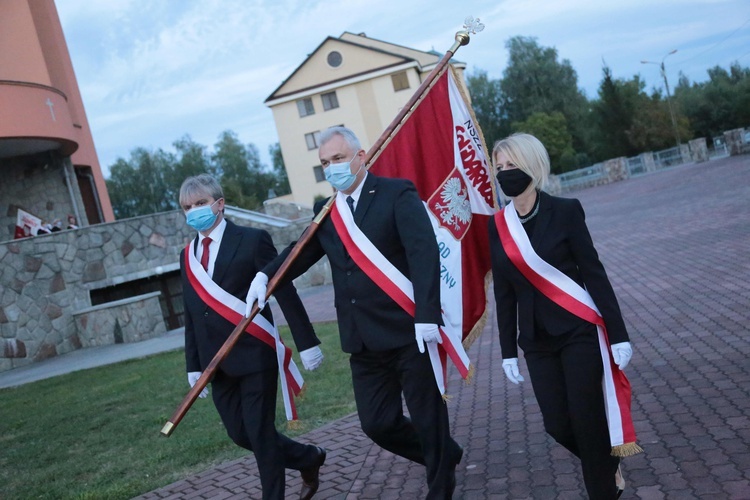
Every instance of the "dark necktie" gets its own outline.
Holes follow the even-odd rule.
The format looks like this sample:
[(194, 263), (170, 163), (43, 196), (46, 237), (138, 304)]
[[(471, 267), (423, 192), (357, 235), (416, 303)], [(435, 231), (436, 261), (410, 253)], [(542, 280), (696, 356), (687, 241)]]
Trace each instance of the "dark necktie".
[(212, 241), (209, 237), (205, 237), (202, 242), (203, 248), (201, 259), (201, 264), (205, 271), (208, 271), (209, 253), (209, 246)]
[(346, 201), (353, 214), (354, 212), (354, 200), (351, 196), (347, 196)]

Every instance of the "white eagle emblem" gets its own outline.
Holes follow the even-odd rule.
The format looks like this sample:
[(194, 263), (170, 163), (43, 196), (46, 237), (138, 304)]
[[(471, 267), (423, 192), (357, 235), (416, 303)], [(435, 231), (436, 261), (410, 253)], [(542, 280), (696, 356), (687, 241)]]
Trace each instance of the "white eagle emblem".
[(439, 215), (443, 223), (448, 226), (453, 226), (454, 230), (461, 231), (462, 227), (469, 223), (472, 217), (471, 206), (466, 188), (462, 183), (459, 178), (454, 177), (449, 179), (442, 187), (441, 196), (443, 204), (436, 202), (434, 206), (435, 211), (439, 211)]

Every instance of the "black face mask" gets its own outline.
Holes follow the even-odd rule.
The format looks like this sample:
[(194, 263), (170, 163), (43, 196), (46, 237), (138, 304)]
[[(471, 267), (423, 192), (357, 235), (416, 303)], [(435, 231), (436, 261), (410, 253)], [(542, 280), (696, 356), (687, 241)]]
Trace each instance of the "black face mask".
[(532, 180), (530, 176), (518, 168), (512, 168), (514, 169), (502, 170), (498, 172), (496, 177), (503, 192), (510, 197), (515, 197), (523, 193), (528, 187)]

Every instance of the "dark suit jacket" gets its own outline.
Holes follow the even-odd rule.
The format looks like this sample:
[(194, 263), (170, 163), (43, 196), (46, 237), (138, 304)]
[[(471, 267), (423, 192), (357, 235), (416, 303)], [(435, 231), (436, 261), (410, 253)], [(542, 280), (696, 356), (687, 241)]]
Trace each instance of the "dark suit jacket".
[[(603, 317), (611, 344), (629, 340), (616, 297), (594, 245), (585, 222), (584, 211), (578, 199), (557, 198), (541, 191), (540, 204), (531, 241), (532, 247), (541, 258), (587, 289)], [(530, 340), (534, 338), (535, 327), (541, 327), (553, 336), (564, 334), (583, 326), (586, 322), (568, 312), (543, 295), (527, 281), (509, 259), (500, 242), (494, 219), (488, 221), (497, 318), (503, 358), (517, 358), (517, 333)]]
[[(278, 255), (270, 236), (265, 230), (238, 226), (227, 220), (227, 226), (223, 235), (216, 260), (212, 279), (226, 291), (244, 301), (252, 278), (270, 261)], [(204, 370), (229, 336), (236, 325), (224, 319), (202, 301), (187, 280), (185, 270), (184, 251), (180, 255), (185, 313), (185, 353), (188, 372)], [(220, 365), (220, 369), (228, 375), (235, 377), (277, 367), (275, 350), (249, 334), (244, 334)], [(302, 303), (293, 285), (289, 284), (278, 289), (274, 295), (283, 311), (293, 335), (297, 349), (301, 351), (313, 347), (319, 343)], [(261, 312), (269, 321), (273, 321), (269, 305)], [(192, 245), (195, 252), (197, 236)]]
[[(368, 173), (354, 215), (355, 223), (389, 261), (413, 282), (417, 315), (413, 318), (375, 284), (349, 257), (329, 216), (323, 220), (314, 236), (302, 250), (283, 280), (288, 281), (302, 274), (324, 255), (328, 256), (331, 267), (342, 350), (348, 353), (358, 353), (365, 347), (370, 350), (377, 351), (402, 347), (414, 341), (414, 323), (442, 324), (440, 300), (439, 271), (440, 262), (436, 239), (428, 216), (413, 184), (409, 180), (378, 177)], [(262, 271), (272, 277), (293, 247), (293, 243)], [(317, 215), (325, 202), (321, 201), (314, 207)]]

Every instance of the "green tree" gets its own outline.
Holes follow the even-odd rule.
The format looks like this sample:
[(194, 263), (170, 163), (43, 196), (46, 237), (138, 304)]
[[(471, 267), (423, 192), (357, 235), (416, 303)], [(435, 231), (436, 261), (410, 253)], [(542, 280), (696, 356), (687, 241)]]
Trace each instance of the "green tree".
[(268, 171), (261, 163), (257, 147), (252, 144), (245, 146), (233, 131), (222, 132), (211, 156), (215, 170), (220, 176), (227, 204), (247, 209), (256, 210), (262, 207), (263, 201), (267, 199), (269, 189), (274, 187), (276, 180), (274, 174)]
[(509, 51), (509, 63), (504, 71), (500, 86), (504, 101), (504, 110), (510, 122), (522, 122), (538, 111), (550, 115), (557, 111), (564, 115), (573, 143), (573, 148), (578, 151), (587, 151), (586, 131), (584, 125), (589, 106), (586, 97), (578, 87), (577, 74), (568, 59), (558, 60), (557, 49), (539, 46), (536, 38), (517, 36), (508, 40), (506, 46)]
[(559, 174), (576, 168), (575, 159), (575, 152), (572, 146), (572, 138), (568, 130), (565, 117), (561, 112), (554, 112), (550, 114), (540, 112), (535, 112), (526, 120), (522, 122), (513, 122), (512, 127), (514, 132), (522, 132), (532, 134), (542, 142), (547, 150), (550, 157), (552, 173)]
[(709, 80), (705, 82), (691, 84), (685, 76), (681, 75), (674, 94), (676, 105), (682, 115), (686, 116), (695, 137), (712, 137), (720, 135), (725, 131), (750, 125), (750, 68), (744, 68), (735, 62), (730, 66), (729, 70), (716, 66), (708, 70)]
[(171, 169), (165, 172), (165, 179), (169, 186), (169, 195), (177, 200), (179, 196), (179, 189), (183, 181), (189, 177), (205, 173), (213, 174), (213, 167), (205, 146), (194, 141), (189, 135), (186, 135), (172, 143), (176, 151), (176, 159)]
[(623, 156), (631, 156), (637, 153), (634, 149), (628, 136), (628, 132), (633, 123), (638, 94), (642, 91), (643, 85), (638, 76), (628, 82), (614, 79), (610, 68), (606, 64), (603, 68), (603, 78), (598, 91), (599, 99), (592, 103), (592, 119), (595, 124), (593, 135), (594, 139), (594, 145), (593, 150), (598, 160)]
[(467, 76), (467, 86), (471, 99), (471, 105), (484, 137), (488, 148), (491, 150), (495, 142), (510, 134), (510, 124), (503, 110), (503, 98), (500, 81), (491, 79), (487, 76), (487, 72), (483, 70), (477, 70), (472, 74)]
[(272, 163), (272, 170), (275, 177), (275, 187), (273, 188), (276, 196), (282, 196), (291, 193), (291, 189), (283, 157), (279, 143), (278, 142), (268, 146), (269, 153)]
[(289, 186), (278, 144), (269, 148), (273, 162), (273, 170), (262, 164), (257, 147), (253, 144), (243, 145), (233, 131), (227, 130), (220, 135), (213, 152), (208, 152), (206, 146), (195, 142), (188, 134), (172, 143), (177, 153), (169, 153), (162, 150), (150, 151), (139, 147), (132, 151), (129, 160), (119, 158), (110, 169), (110, 178), (106, 181), (115, 214), (119, 219), (170, 210), (178, 208), (179, 189), (185, 178), (207, 172), (219, 179), (223, 187), (227, 204), (243, 208), (255, 210), (262, 208), (262, 202), (267, 199), (271, 188), (278, 194), (290, 193)]
[(171, 210), (177, 208), (178, 204), (174, 189), (167, 180), (176, 161), (173, 155), (162, 150), (150, 151), (143, 148), (136, 148), (131, 153), (129, 160), (118, 158), (114, 165), (110, 168), (110, 178), (106, 182), (116, 218), (126, 218)]
[[(659, 90), (654, 90), (649, 97), (642, 91), (638, 96), (631, 125), (627, 133), (629, 141), (635, 154), (645, 151), (657, 151), (669, 148), (675, 147), (675, 133), (670, 114), (668, 103)], [(688, 120), (679, 113), (675, 112), (678, 133), (682, 142), (689, 140), (692, 136)]]

